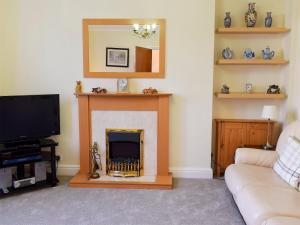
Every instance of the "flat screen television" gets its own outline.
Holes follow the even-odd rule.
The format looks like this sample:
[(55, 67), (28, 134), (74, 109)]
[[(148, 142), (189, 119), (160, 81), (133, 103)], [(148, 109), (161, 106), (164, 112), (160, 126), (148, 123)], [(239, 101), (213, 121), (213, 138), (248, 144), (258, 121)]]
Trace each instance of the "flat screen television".
[(49, 95), (37, 95), (15, 96), (0, 96), (0, 143), (23, 141), (30, 140), (36, 140), (60, 134), (60, 119), (59, 96), (58, 94), (53, 94)]

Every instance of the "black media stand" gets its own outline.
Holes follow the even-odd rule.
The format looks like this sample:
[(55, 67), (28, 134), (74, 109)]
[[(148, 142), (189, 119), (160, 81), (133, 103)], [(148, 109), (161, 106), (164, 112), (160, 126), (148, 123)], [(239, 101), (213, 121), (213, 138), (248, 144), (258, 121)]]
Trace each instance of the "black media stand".
[[(56, 146), (58, 146), (58, 143), (50, 139), (42, 139), (40, 140), (31, 141), (25, 142), (19, 142), (4, 144), (0, 144), (0, 193), (2, 192), (6, 193), (26, 186), (30, 186), (40, 184), (49, 184), (54, 187), (58, 182), (56, 175)], [(46, 166), (46, 162), (50, 162), (50, 165)], [(42, 165), (41, 169), (38, 168), (37, 165)], [(51, 172), (47, 173), (50, 169), (46, 167), (50, 167)]]

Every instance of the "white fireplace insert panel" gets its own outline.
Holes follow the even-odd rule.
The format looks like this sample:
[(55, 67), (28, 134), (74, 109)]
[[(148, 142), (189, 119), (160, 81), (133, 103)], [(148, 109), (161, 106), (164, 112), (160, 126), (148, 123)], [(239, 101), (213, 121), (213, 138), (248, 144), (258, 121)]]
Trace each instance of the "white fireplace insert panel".
[(107, 111), (102, 110), (100, 111), (92, 111), (91, 119), (92, 129), (92, 141), (98, 143), (99, 151), (101, 155), (103, 169), (101, 174), (104, 175), (106, 174), (106, 132), (105, 134), (106, 129), (144, 129), (144, 177), (154, 177), (157, 173), (157, 111)]

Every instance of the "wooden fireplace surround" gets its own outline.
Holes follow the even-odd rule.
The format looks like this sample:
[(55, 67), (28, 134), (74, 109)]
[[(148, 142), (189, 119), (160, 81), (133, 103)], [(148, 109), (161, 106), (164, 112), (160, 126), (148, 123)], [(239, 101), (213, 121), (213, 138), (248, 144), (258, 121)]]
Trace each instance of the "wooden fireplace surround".
[[(169, 172), (169, 97), (172, 95), (167, 93), (151, 94), (133, 94), (127, 93), (105, 94), (82, 93), (77, 95), (79, 107), (79, 121), (80, 155), (80, 171), (71, 180), (69, 184), (72, 187), (118, 188), (145, 188), (168, 189), (172, 189), (172, 176)], [(97, 110), (108, 110), (123, 111), (127, 110), (134, 111), (157, 111), (157, 172), (155, 182), (125, 181), (113, 181), (91, 180), (88, 179), (88, 174), (90, 170), (90, 162), (89, 157), (90, 151), (90, 147), (92, 143), (91, 116), (92, 111), (96, 111)]]

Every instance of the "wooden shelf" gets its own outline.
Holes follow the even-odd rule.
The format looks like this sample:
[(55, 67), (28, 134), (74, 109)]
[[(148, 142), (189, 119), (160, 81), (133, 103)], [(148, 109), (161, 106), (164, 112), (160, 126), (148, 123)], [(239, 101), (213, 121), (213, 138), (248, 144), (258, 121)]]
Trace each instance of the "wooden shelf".
[(286, 33), (290, 31), (290, 29), (289, 28), (279, 27), (270, 27), (272, 28), (260, 27), (249, 28), (245, 27), (234, 27), (228, 28), (220, 27), (222, 28), (217, 28), (216, 31), (217, 34), (275, 34)]
[(220, 59), (215, 63), (218, 65), (284, 65), (289, 63), (289, 61), (284, 59), (274, 59), (270, 60), (258, 59)]
[(286, 99), (287, 96), (286, 95), (281, 93), (282, 94), (275, 94), (257, 93), (250, 93), (237, 92), (233, 92), (229, 94), (225, 94), (217, 92), (216, 94), (215, 92), (216, 97), (222, 99), (275, 99), (282, 100)]

